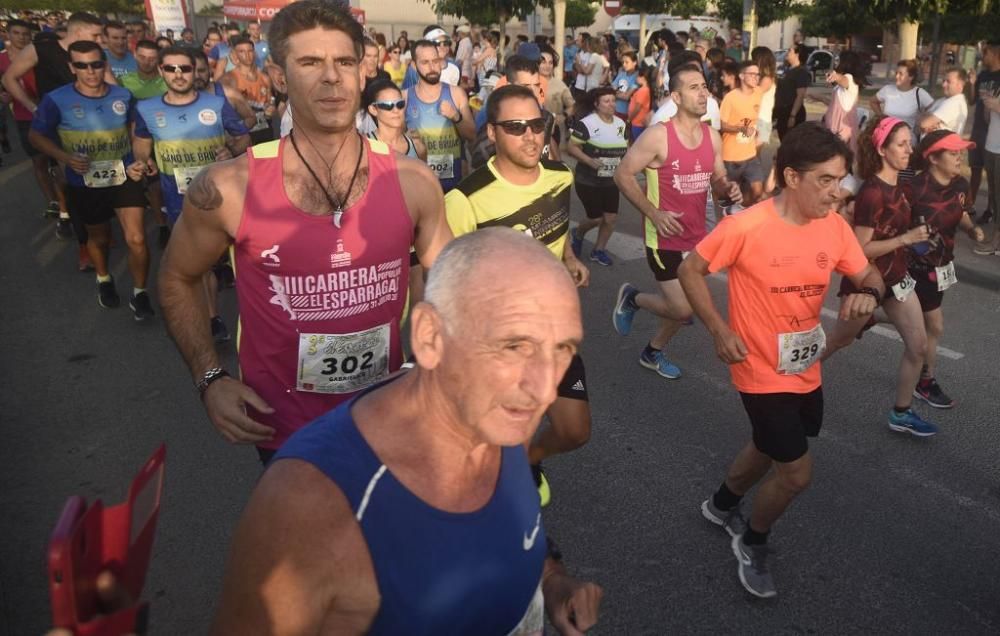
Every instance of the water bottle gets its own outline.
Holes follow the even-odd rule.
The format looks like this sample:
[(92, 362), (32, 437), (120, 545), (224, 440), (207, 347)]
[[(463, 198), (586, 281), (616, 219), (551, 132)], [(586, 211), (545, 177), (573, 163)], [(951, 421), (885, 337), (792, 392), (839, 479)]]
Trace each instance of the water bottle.
[[(931, 250), (931, 242), (926, 240), (913, 244), (910, 248), (916, 255), (921, 256), (925, 255)], [(926, 222), (925, 217), (921, 215), (922, 216), (918, 216), (918, 223), (913, 227), (926, 226)]]

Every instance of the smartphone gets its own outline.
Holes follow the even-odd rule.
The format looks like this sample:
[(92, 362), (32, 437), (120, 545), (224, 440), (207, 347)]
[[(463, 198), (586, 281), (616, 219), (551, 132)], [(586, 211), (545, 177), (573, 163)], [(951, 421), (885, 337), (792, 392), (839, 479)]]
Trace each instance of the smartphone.
[[(149, 607), (140, 599), (151, 555), (163, 486), (165, 445), (160, 445), (132, 481), (126, 502), (106, 508), (100, 499), (88, 506), (83, 497), (75, 496), (69, 498), (50, 537), (48, 552), (48, 577), (53, 626), (68, 629), (78, 636), (113, 636), (145, 633)], [(97, 576), (106, 570), (112, 574), (129, 604), (125, 607), (106, 608), (97, 591)]]

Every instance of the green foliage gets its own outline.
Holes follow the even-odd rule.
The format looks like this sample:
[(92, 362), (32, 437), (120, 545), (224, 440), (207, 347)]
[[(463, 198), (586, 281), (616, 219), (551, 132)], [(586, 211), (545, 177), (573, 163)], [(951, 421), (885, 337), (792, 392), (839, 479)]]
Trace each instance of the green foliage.
[(693, 15), (704, 15), (707, 11), (707, 0), (624, 0), (622, 13), (629, 14), (645, 13), (649, 15), (664, 14), (687, 18)]
[(13, 10), (62, 10), (71, 12), (78, 11), (86, 11), (100, 15), (113, 14), (145, 15), (145, 9), (143, 0), (3, 0), (4, 9)]
[(942, 40), (959, 43), (992, 37), (1000, 28), (1000, 17), (989, 11), (993, 0), (823, 0), (810, 6), (802, 7), (797, 11), (802, 19), (802, 29), (807, 36), (844, 38), (859, 32), (859, 25), (875, 24), (887, 28), (895, 28), (901, 18), (921, 23), (924, 40), (930, 40), (933, 17), (939, 10), (942, 15)]
[(801, 28), (804, 34), (809, 37), (834, 37), (841, 39), (858, 32), (858, 25), (868, 23), (874, 19), (867, 7), (858, 6), (853, 0), (826, 0), (798, 10), (801, 21)]
[(536, 8), (537, 2), (533, 0), (422, 0), (432, 4), (435, 12), (447, 15), (457, 16), (463, 18), (471, 23), (485, 25), (500, 24), (502, 15), (507, 18), (513, 17), (522, 18), (528, 15)]
[[(566, 0), (565, 28), (572, 29), (584, 27), (588, 27), (594, 23), (598, 8), (598, 5), (587, 0)], [(550, 13), (550, 20), (554, 25), (555, 21), (554, 9), (551, 6), (551, 1), (540, 3), (549, 7)]]
[[(762, 28), (800, 12), (809, 5), (795, 0), (757, 0), (757, 11), (758, 27)], [(743, 21), (743, 0), (718, 0), (716, 4), (719, 16), (733, 26), (740, 28)], [(812, 6), (826, 5), (828, 0), (819, 0)]]

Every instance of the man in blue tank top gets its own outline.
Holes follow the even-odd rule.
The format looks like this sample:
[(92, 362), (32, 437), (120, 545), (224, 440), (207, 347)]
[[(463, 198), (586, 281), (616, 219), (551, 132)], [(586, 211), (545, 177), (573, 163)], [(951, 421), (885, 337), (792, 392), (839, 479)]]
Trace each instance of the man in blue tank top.
[(488, 228), (453, 240), (439, 255), (427, 280), (426, 299), (411, 310), (411, 344), (417, 368), (367, 391), (299, 431), (280, 450), (259, 483), (236, 532), (212, 634), (317, 633), (528, 635), (543, 633), (545, 614), (561, 634), (580, 634), (596, 624), (602, 588), (570, 578), (546, 537), (524, 446), (557, 394), (557, 386), (583, 338), (578, 292), (564, 267), (539, 241), (508, 228)]

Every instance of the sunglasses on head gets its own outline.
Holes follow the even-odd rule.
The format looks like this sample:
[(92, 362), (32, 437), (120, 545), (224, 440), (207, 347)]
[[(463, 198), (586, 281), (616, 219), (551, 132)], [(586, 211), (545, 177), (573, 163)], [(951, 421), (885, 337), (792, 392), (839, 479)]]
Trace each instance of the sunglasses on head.
[(100, 70), (105, 68), (106, 62), (103, 60), (99, 60), (97, 61), (86, 62), (74, 61), (71, 63), (74, 68), (80, 70), (84, 70), (88, 68), (95, 70)]
[(493, 125), (502, 128), (508, 134), (514, 136), (523, 136), (529, 128), (533, 134), (539, 134), (543, 132), (545, 128), (545, 119), (540, 117), (528, 120), (523, 119), (515, 120), (509, 120), (493, 122)]
[(372, 103), (380, 110), (387, 111), (391, 111), (394, 109), (404, 110), (405, 106), (405, 101), (401, 99), (397, 101), (376, 101)]
[(165, 64), (160, 67), (164, 72), (171, 73), (180, 73), (185, 74), (190, 73), (194, 71), (194, 67), (191, 65), (179, 65)]

